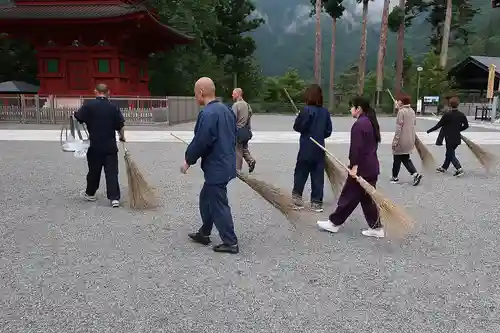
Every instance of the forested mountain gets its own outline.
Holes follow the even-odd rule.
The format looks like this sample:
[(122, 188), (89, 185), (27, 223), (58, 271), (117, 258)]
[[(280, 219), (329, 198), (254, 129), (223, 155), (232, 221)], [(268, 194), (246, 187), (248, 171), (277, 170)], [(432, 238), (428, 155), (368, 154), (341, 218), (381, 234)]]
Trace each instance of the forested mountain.
[[(254, 0), (259, 15), (265, 19), (266, 23), (257, 29), (252, 35), (257, 43), (256, 55), (265, 75), (281, 75), (289, 68), (296, 68), (303, 77), (311, 77), (313, 73), (315, 19), (309, 16), (311, 6), (309, 0)], [(337, 53), (336, 57), (337, 75), (341, 74), (350, 65), (358, 62), (361, 33), (361, 5), (354, 0), (345, 0), (344, 5), (346, 9), (344, 16), (338, 21), (337, 36)], [(413, 19), (413, 24), (408, 28), (405, 37), (405, 51), (415, 59), (429, 50), (429, 39), (431, 32), (431, 26), (426, 20), (426, 13)], [(367, 55), (367, 71), (375, 69), (379, 40), (380, 21), (383, 1), (370, 1), (369, 8)], [(477, 0), (470, 0), (473, 6), (480, 9), (480, 13), (476, 15), (471, 25), (474, 32), (485, 30), (487, 26), (492, 24), (499, 28), (498, 20), (500, 9), (492, 9), (489, 1)], [(327, 80), (329, 56), (331, 44), (331, 19), (325, 14), (322, 18), (322, 53), (323, 83)], [(387, 57), (387, 63), (395, 63), (396, 37), (393, 33), (388, 36)], [(391, 6), (396, 5), (397, 1), (391, 0)], [(489, 21), (496, 16), (496, 22)], [(475, 36), (471, 35), (472, 44)]]

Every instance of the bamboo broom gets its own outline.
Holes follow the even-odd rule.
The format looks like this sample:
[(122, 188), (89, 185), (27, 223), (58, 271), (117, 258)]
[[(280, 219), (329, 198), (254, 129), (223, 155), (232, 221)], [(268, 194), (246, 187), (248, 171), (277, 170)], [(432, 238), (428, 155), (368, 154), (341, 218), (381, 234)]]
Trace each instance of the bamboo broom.
[(347, 174), (344, 169), (336, 167), (335, 162), (331, 160), (328, 156), (325, 156), (325, 172), (328, 178), (331, 185), (334, 196), (337, 200), (340, 196), (340, 194), (345, 184), (345, 181)]
[[(332, 161), (325, 154), (325, 172), (330, 183), (331, 188), (333, 193), (336, 198), (338, 198), (342, 189), (344, 185), (345, 175), (342, 171), (342, 169), (336, 168)], [(282, 87), (286, 95), (296, 112), (297, 116), (300, 112), (286, 89), (287, 88)]]
[[(259, 195), (273, 206), (279, 210), (291, 223), (298, 219), (298, 214), (294, 208), (295, 206), (292, 198), (285, 194), (286, 192), (263, 181), (238, 173), (236, 177), (246, 184), (253, 190), (259, 194)], [(171, 136), (184, 143), (188, 145), (186, 141), (172, 133), (170, 133)]]
[[(407, 234), (413, 227), (415, 223), (413, 219), (400, 207), (386, 197), (360, 176), (349, 176), (353, 177), (360, 185), (371, 197), (377, 206), (381, 217), (386, 222), (385, 227), (390, 235), (396, 235), (401, 237)], [(324, 147), (311, 137), (310, 139), (337, 163), (335, 164), (340, 166), (346, 171), (350, 170), (344, 164)]]
[(124, 143), (122, 141), (122, 146), (124, 153), (124, 157), (128, 182), (128, 189), (130, 204), (130, 208), (140, 210), (155, 208), (157, 204), (156, 194), (153, 188), (150, 187), (136, 163), (133, 161), (131, 156)]
[[(415, 135), (415, 147), (420, 157), (422, 164), (423, 168), (428, 171), (432, 171), (434, 170), (436, 166), (436, 162), (432, 154), (425, 144), (421, 141), (417, 135)], [(388, 88), (387, 91), (389, 94), (394, 103), (396, 103), (396, 101), (391, 92)]]
[(483, 167), (489, 172), (490, 172), (494, 165), (497, 159), (496, 156), (489, 152), (488, 152), (481, 147), (480, 146), (469, 139), (462, 135), (461, 134), (461, 139), (465, 142), (468, 147), (478, 160)]

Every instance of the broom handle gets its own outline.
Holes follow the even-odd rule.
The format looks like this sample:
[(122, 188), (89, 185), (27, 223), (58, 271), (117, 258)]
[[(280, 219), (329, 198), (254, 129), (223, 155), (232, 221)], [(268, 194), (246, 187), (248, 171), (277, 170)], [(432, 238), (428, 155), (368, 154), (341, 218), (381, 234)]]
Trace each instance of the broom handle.
[(386, 89), (394, 103), (396, 102), (396, 101), (391, 92), (389, 89)]
[(189, 145), (188, 142), (187, 142), (181, 138), (172, 133), (170, 133), (170, 135), (182, 142), (186, 144), (187, 145)]
[(289, 94), (286, 88), (283, 87), (283, 89), (286, 95), (296, 112), (299, 113), (299, 111), (290, 95)]
[(310, 137), (310, 140), (316, 144), (319, 147), (328, 155), (331, 157), (340, 165), (345, 169), (348, 171), (350, 170), (346, 165), (341, 162), (338, 158), (331, 153), (323, 146), (314, 139), (315, 138)]

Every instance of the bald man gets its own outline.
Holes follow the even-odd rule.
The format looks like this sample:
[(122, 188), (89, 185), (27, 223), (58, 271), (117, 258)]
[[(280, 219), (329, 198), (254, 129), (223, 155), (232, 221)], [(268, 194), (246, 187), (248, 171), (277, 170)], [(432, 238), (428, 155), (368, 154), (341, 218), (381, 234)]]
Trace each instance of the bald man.
[(205, 180), (199, 198), (199, 208), (203, 224), (198, 232), (189, 234), (190, 238), (195, 242), (205, 245), (211, 244), (210, 236), (214, 223), (219, 233), (222, 243), (213, 247), (213, 251), (235, 254), (239, 252), (238, 242), (234, 229), (234, 225), (227, 195), (227, 184), (236, 177), (236, 121), (235, 116), (229, 108), (216, 99), (214, 82), (209, 78), (203, 77), (196, 82), (194, 92), (196, 100), (203, 108), (200, 112), (194, 130), (194, 136), (185, 153), (185, 162), (181, 170), (184, 173), (201, 158), (201, 167), (204, 173)]
[(238, 172), (242, 171), (243, 159), (245, 160), (249, 167), (249, 173), (253, 172), (255, 168), (256, 162), (252, 156), (248, 147), (248, 144), (252, 136), (251, 127), (251, 122), (252, 110), (250, 106), (243, 98), (243, 90), (240, 88), (235, 88), (232, 93), (232, 97), (235, 103), (233, 104), (232, 109), (236, 116), (237, 136), (237, 141), (236, 152), (237, 156), (236, 165)]
[(119, 207), (120, 191), (118, 177), (118, 151), (116, 139), (116, 132), (119, 132), (120, 141), (125, 141), (124, 130), (124, 118), (119, 108), (108, 100), (109, 90), (107, 84), (98, 84), (94, 91), (97, 98), (84, 104), (73, 116), (81, 123), (85, 123), (89, 133), (90, 146), (87, 153), (87, 160), (89, 170), (87, 176), (87, 186), (83, 196), (87, 201), (96, 201), (95, 194), (99, 187), (102, 169), (104, 169), (107, 192), (107, 198), (110, 200), (112, 207)]

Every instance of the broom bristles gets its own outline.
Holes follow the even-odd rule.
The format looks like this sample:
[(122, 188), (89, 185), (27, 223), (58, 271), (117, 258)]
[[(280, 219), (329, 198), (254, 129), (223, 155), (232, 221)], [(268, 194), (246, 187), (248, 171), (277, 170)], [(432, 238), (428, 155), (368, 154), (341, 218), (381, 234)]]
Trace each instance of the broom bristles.
[(335, 198), (338, 199), (342, 190), (344, 186), (347, 173), (345, 170), (336, 167), (335, 162), (331, 160), (328, 156), (325, 156), (325, 172), (328, 178)]
[(425, 144), (420, 140), (418, 136), (416, 136), (415, 139), (415, 147), (421, 159), (422, 165), (425, 170), (430, 171), (434, 170), (436, 166), (436, 162), (432, 154)]
[[(280, 189), (264, 182), (248, 176), (238, 173), (236, 177), (246, 184), (263, 198), (276, 208), (290, 221), (297, 219), (297, 213), (294, 208), (294, 204), (293, 200)], [(180, 138), (172, 133), (169, 133), (174, 137), (187, 145), (188, 143), (184, 140)]]
[(281, 212), (287, 219), (291, 221), (296, 219), (298, 215), (294, 208), (294, 202), (290, 196), (286, 195), (284, 191), (265, 182), (242, 174), (238, 174), (237, 177), (243, 182), (256, 192), (264, 199)]
[(402, 208), (398, 206), (392, 201), (386, 197), (365, 180), (360, 177), (355, 178), (362, 187), (371, 197), (379, 209), (380, 218), (384, 221), (384, 226), (390, 235), (401, 236), (405, 236), (414, 226), (415, 222)]
[(132, 159), (129, 152), (125, 151), (124, 157), (128, 182), (128, 190), (130, 203), (130, 207), (133, 209), (143, 210), (144, 209), (150, 209), (156, 207), (157, 203), (156, 193), (149, 185), (140, 171), (136, 164)]
[[(406, 235), (414, 226), (414, 220), (400, 207), (386, 197), (360, 176), (356, 176), (355, 179), (375, 203), (379, 210), (381, 218), (385, 221), (384, 225), (389, 235), (402, 236)], [(337, 162), (332, 165), (337, 169), (341, 167), (344, 170), (338, 170), (339, 173), (349, 170), (346, 166), (324, 147), (311, 137), (310, 139), (329, 156)]]
[(495, 164), (496, 159), (495, 155), (492, 154), (486, 151), (481, 147), (477, 144), (462, 135), (461, 134), (461, 139), (465, 142), (468, 147), (478, 160), (483, 167), (488, 171), (492, 169), (494, 162)]

